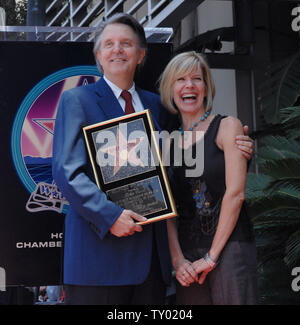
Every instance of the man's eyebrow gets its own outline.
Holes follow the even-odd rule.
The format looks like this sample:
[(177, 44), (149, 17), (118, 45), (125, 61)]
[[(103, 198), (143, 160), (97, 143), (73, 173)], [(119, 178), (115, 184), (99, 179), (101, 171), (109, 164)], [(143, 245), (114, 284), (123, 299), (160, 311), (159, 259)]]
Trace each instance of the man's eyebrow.
[[(124, 37), (125, 38), (121, 38), (120, 41), (129, 41), (133, 42), (134, 40), (133, 39)], [(105, 42), (112, 41), (113, 39), (114, 38), (110, 38), (102, 40)]]

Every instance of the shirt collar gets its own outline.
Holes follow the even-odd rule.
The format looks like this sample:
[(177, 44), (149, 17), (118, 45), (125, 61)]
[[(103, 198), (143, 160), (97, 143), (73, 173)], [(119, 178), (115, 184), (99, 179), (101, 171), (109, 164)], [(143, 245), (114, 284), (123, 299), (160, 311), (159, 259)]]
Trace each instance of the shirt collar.
[[(117, 99), (119, 99), (123, 90), (121, 89), (112, 82), (105, 77), (105, 74), (103, 77), (106, 82), (110, 87), (115, 95)], [(132, 87), (128, 90), (131, 94), (133, 97), (135, 90), (135, 84), (134, 81)]]

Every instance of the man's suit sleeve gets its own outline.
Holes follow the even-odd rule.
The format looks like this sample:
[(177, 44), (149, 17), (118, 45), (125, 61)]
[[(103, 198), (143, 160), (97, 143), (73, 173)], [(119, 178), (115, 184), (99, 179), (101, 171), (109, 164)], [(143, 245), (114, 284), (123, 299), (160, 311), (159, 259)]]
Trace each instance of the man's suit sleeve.
[(106, 196), (88, 176), (86, 172), (87, 171), (88, 157), (82, 129), (86, 120), (85, 113), (80, 100), (79, 91), (74, 89), (63, 93), (60, 101), (56, 118), (54, 139), (53, 142), (53, 152), (52, 169), (53, 177), (58, 187), (76, 212), (90, 223), (92, 227), (102, 239), (104, 237), (118, 217), (122, 214), (123, 209), (108, 199)]

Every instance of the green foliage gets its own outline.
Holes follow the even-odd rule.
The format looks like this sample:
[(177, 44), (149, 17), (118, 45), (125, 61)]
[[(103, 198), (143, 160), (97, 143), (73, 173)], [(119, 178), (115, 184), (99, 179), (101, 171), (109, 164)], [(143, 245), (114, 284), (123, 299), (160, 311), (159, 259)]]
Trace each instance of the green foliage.
[(298, 101), (300, 92), (300, 53), (296, 53), (291, 59), (272, 67), (268, 73), (270, 78), (261, 88), (262, 93), (260, 97), (264, 127), (267, 131), (257, 133), (261, 144), (257, 154), (258, 174), (249, 173), (247, 182), (246, 195), (256, 234), (259, 266), (259, 280), (261, 295), (261, 304), (275, 304), (300, 303), (299, 294), (291, 291), (291, 271), (293, 267), (300, 266), (300, 106), (292, 106)]
[[(246, 193), (256, 230), (264, 230), (264, 236), (266, 231), (273, 232), (276, 227), (280, 229), (280, 236), (285, 237), (285, 241), (281, 243), (281, 253), (288, 267), (293, 267), (300, 263), (300, 254), (297, 255), (300, 249), (300, 244), (299, 235), (296, 235), (300, 230), (300, 143), (295, 137), (267, 136), (262, 141), (263, 146), (258, 151), (258, 162), (260, 174), (249, 174)], [(289, 124), (289, 133), (292, 134), (294, 129), (298, 128), (300, 125), (294, 121), (300, 116), (300, 106), (288, 108), (289, 114), (288, 116), (285, 109), (280, 109), (280, 114), (287, 117), (283, 120), (282, 129), (287, 129), (287, 124)]]
[(260, 304), (267, 305), (299, 305), (299, 293), (295, 292), (291, 289), (291, 283), (293, 279), (290, 270), (280, 257), (272, 256), (274, 257), (259, 268), (260, 280), (260, 287), (261, 291), (260, 300)]
[(262, 113), (267, 124), (274, 124), (281, 123), (281, 116), (280, 109), (294, 105), (299, 96), (300, 84), (300, 53), (296, 53), (295, 55), (281, 62), (272, 65), (267, 71), (265, 75), (267, 80), (260, 86), (260, 98)]

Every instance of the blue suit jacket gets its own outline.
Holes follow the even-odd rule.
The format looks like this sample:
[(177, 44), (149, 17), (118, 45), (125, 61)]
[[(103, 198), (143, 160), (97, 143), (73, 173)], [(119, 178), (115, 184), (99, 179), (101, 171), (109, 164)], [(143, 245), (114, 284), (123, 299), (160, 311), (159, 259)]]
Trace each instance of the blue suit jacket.
[[(109, 229), (120, 215), (123, 209), (107, 199), (106, 195), (95, 184), (93, 173), (88, 157), (82, 127), (125, 115), (118, 101), (103, 78), (94, 84), (78, 87), (64, 92), (61, 98), (56, 118), (53, 151), (53, 176), (59, 188), (70, 203), (70, 207), (65, 220), (64, 259), (64, 283), (82, 285), (117, 285), (138, 284), (143, 282), (147, 276), (150, 269), (153, 233), (154, 232), (158, 249), (163, 277), (166, 283), (170, 282), (171, 268), (165, 221), (144, 226), (142, 231), (131, 236), (118, 238), (111, 234)], [(156, 128), (162, 108), (159, 97), (155, 94), (137, 88), (138, 93), (145, 108), (150, 108)]]

